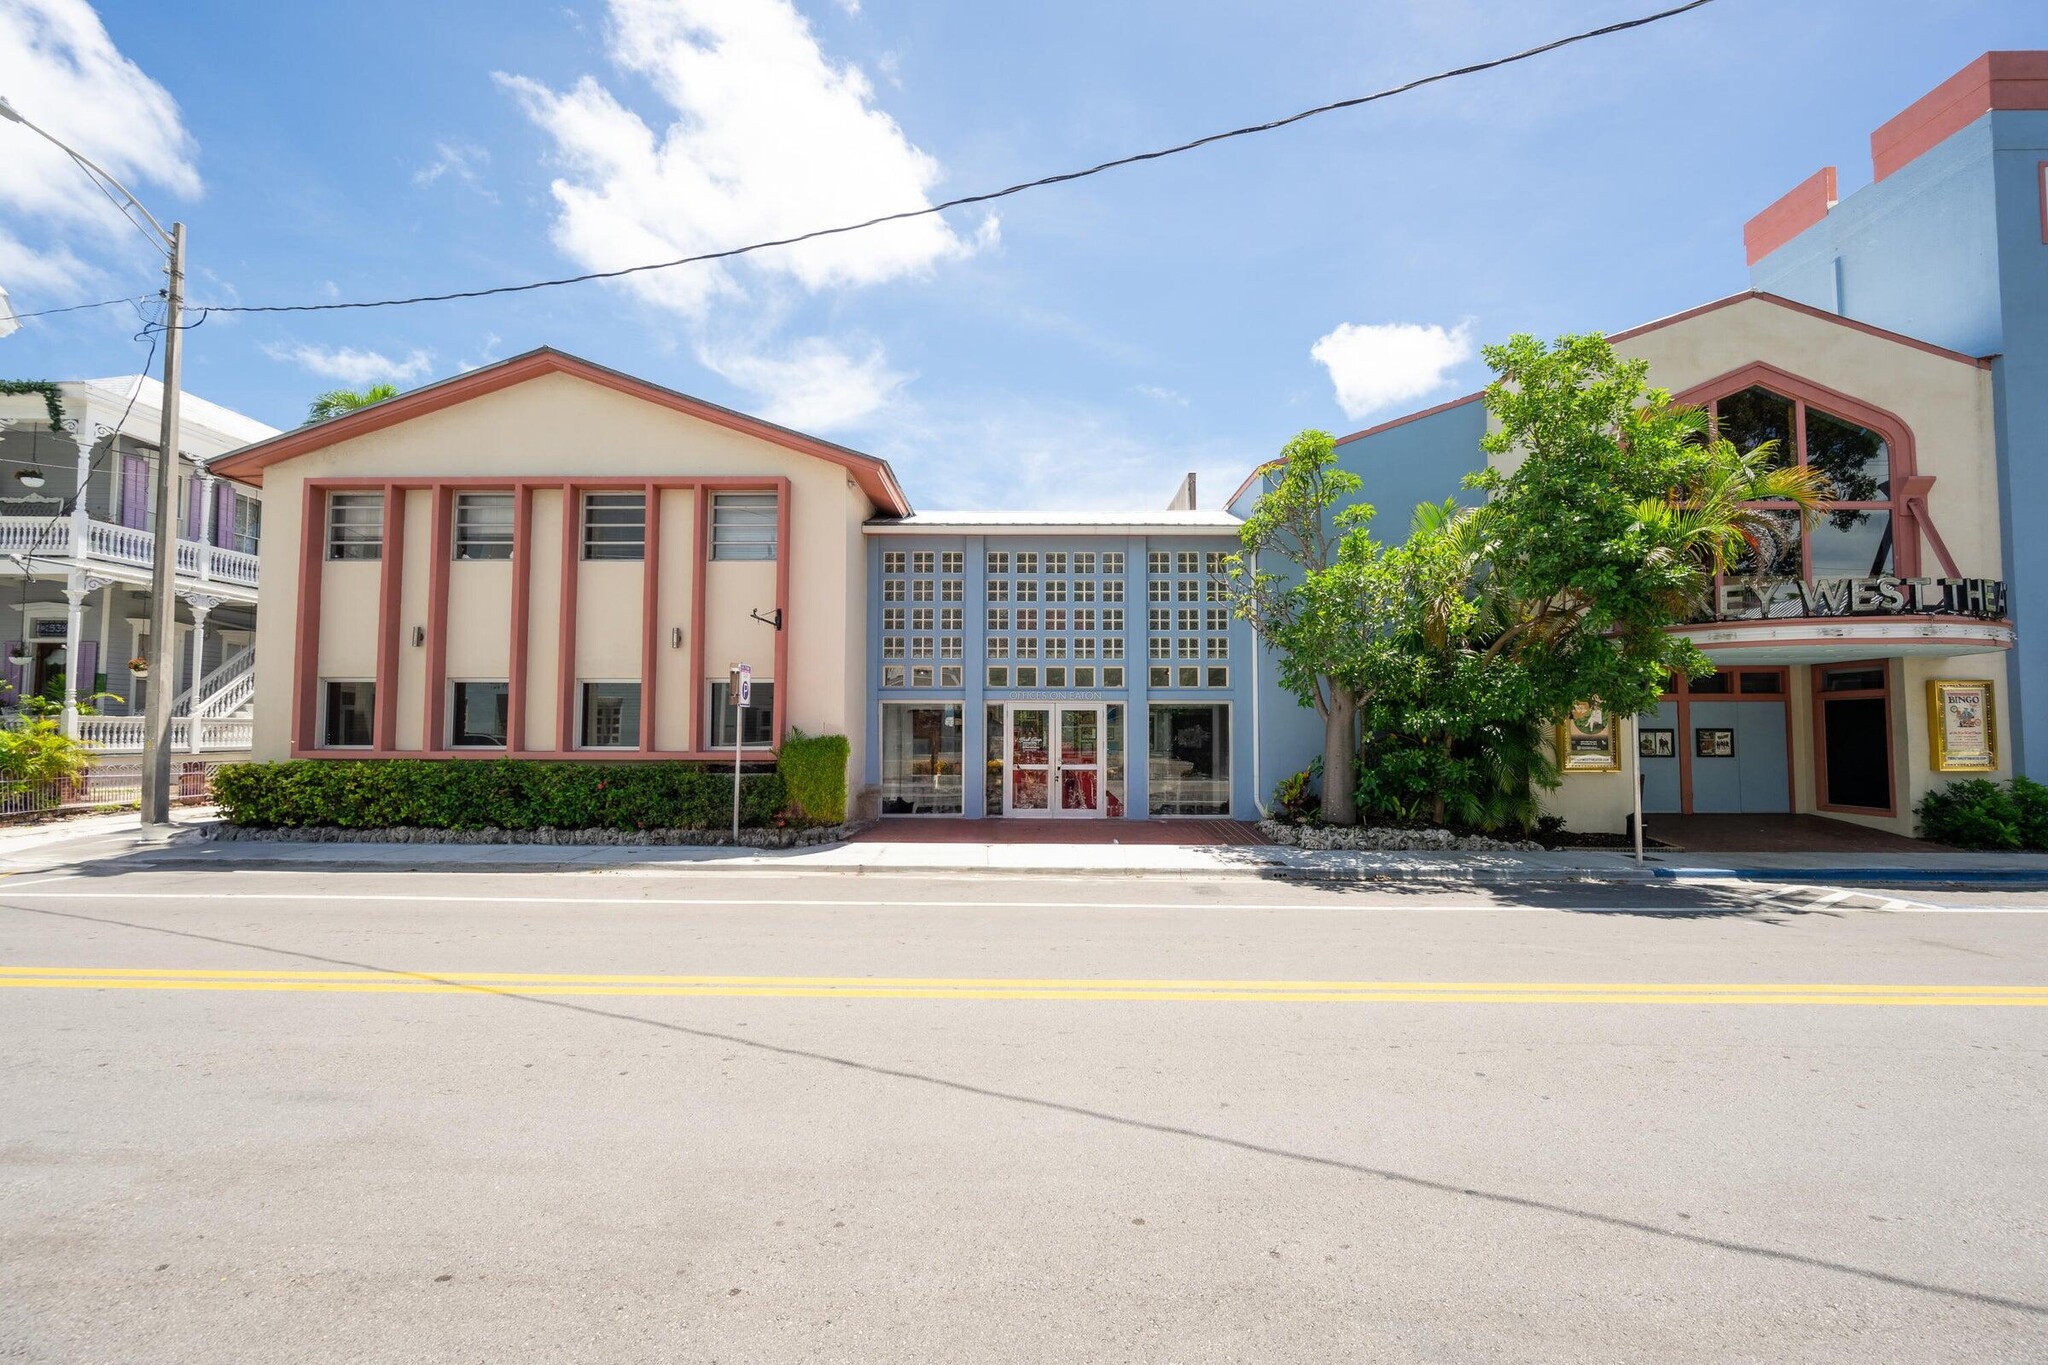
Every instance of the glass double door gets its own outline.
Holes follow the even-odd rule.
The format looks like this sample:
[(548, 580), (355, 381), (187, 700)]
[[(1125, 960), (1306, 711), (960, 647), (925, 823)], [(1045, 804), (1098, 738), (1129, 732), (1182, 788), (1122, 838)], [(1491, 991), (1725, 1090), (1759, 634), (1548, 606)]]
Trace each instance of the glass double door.
[(1007, 716), (1009, 778), (1004, 813), (1015, 816), (1088, 818), (1104, 814), (1103, 706), (1075, 705), (1010, 705)]

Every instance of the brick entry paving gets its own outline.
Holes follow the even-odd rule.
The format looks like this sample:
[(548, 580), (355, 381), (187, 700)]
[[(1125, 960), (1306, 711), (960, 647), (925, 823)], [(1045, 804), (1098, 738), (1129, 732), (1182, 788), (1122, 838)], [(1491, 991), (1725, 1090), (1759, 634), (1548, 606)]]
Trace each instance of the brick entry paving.
[(1689, 852), (1949, 852), (1945, 845), (1906, 837), (1839, 820), (1812, 815), (1748, 815), (1744, 814), (1664, 815), (1649, 814), (1644, 820), (1645, 835)]
[(883, 818), (853, 838), (853, 842), (1133, 845), (1253, 846), (1268, 843), (1254, 824), (1220, 819), (1130, 820), (978, 819), (908, 816)]

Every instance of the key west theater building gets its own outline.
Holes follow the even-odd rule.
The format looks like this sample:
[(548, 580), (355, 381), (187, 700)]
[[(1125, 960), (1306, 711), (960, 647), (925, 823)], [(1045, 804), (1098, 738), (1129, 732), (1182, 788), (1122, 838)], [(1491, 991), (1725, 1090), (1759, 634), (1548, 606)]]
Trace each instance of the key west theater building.
[[(730, 758), (735, 744), (765, 761), (791, 726), (850, 737), (853, 789), (878, 813), (1049, 819), (1254, 816), (1275, 783), (1320, 753), (1319, 720), (1276, 687), (1274, 661), (1222, 603), (1215, 573), (1267, 479), (1257, 470), (1219, 511), (1196, 510), (1189, 487), (1166, 512), (915, 513), (885, 462), (545, 349), (249, 446), (214, 468), (265, 489), (257, 757)], [(2048, 632), (2025, 630), (2031, 603), (2048, 597), (2048, 537), (2030, 519), (2048, 505), (2048, 52), (1983, 56), (1872, 135), (1875, 181), (1838, 202), (1833, 168), (1818, 172), (1747, 225), (1753, 290), (1614, 335), (1618, 350), (1649, 361), (1653, 382), (1711, 410), (1722, 432), (1746, 447), (1766, 441), (1824, 473), (1836, 502), (1822, 522), (1718, 585), (1706, 618), (1684, 626), (1719, 666), (1634, 723), (1559, 734), (1570, 771), (1548, 804), (1578, 829), (1619, 829), (1630, 805), (1625, 754), (1639, 753), (1651, 813), (1814, 812), (1910, 834), (1914, 801), (1957, 773), (2048, 775)], [(1343, 438), (1338, 449), (1393, 533), (1414, 504), (1453, 496), (1478, 463), (1488, 416), (1477, 393)], [(728, 664), (752, 664), (755, 706), (736, 722), (725, 691)]]

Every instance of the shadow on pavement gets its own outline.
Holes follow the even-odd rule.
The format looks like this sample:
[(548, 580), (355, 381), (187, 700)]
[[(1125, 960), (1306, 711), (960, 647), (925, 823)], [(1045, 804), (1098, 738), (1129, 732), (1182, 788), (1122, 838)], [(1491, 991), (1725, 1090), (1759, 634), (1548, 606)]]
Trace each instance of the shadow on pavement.
[(375, 971), (511, 1001), (645, 1027), (776, 1056), (802, 1060), (854, 1072), (1105, 1123), (1169, 1137), (1212, 1144), (1250, 1154), (1365, 1177), (1408, 1188), (1504, 1207), (1546, 1213), (1647, 1236), (1779, 1263), (1827, 1271), (1939, 1297), (2048, 1318), (2048, 1304), (1945, 1285), (1783, 1249), (1740, 1242), (1509, 1193), (1480, 1189), (1365, 1164), (976, 1084), (585, 1004), (452, 980), (430, 974), (390, 969), (366, 962), (103, 916), (9, 905), (12, 910), (213, 943), (356, 970)]

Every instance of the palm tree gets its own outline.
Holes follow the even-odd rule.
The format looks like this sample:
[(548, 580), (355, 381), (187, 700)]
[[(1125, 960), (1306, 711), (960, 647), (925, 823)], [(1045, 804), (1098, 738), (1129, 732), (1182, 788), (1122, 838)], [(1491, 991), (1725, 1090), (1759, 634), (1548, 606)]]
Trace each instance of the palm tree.
[(381, 383), (363, 390), (337, 389), (320, 394), (311, 402), (307, 424), (325, 421), (360, 409), (396, 396), (399, 392), (393, 384)]

